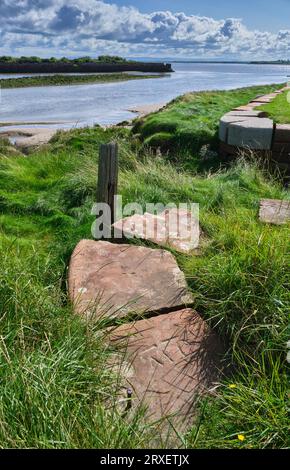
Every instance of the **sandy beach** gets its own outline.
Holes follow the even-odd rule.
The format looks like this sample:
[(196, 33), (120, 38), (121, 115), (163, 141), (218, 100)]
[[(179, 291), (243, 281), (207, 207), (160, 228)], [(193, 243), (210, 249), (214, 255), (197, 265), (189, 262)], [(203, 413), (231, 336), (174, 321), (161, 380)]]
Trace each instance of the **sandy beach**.
[[(8, 122), (0, 122), (0, 127), (5, 127), (5, 129), (0, 131), (0, 137), (9, 139), (12, 144), (19, 148), (24, 150), (37, 147), (48, 143), (56, 133), (60, 129), (64, 131), (69, 130), (69, 128), (57, 127), (58, 123), (64, 125), (65, 121), (59, 122), (60, 121), (50, 122), (27, 122), (13, 121)], [(136, 114), (140, 117), (143, 117), (147, 115), (158, 111), (164, 107), (167, 103), (155, 103), (157, 104), (142, 105), (126, 110)], [(52, 125), (56, 127), (47, 127)], [(111, 126), (102, 126), (106, 128)], [(28, 126), (34, 126), (32, 127), (26, 127)], [(136, 118), (132, 118), (132, 120)]]

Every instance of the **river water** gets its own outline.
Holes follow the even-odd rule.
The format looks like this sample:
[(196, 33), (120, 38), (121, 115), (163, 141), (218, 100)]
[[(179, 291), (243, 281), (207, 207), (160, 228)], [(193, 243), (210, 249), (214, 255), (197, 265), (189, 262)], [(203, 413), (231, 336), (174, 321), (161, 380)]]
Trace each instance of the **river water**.
[[(199, 64), (173, 63), (174, 73), (166, 74), (160, 78), (113, 83), (64, 86), (34, 87), (30, 88), (6, 89), (1, 89), (0, 114), (0, 122), (59, 122), (48, 127), (69, 128), (75, 126), (83, 126), (96, 124), (109, 125), (130, 119), (136, 115), (128, 110), (139, 106), (167, 102), (180, 95), (192, 91), (218, 89), (222, 90), (254, 85), (286, 82), (290, 72), (290, 66), (276, 65), (215, 64)], [(0, 78), (9, 77), (0, 74)]]

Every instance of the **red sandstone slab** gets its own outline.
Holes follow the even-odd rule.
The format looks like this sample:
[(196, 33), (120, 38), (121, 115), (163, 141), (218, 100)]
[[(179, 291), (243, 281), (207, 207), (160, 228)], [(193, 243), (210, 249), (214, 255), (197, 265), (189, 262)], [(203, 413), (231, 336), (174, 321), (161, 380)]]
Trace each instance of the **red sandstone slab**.
[(193, 300), (188, 291), (184, 275), (180, 270), (174, 257), (168, 251), (124, 244), (119, 245), (103, 241), (82, 240), (76, 247), (72, 255), (69, 268), (69, 295), (77, 313), (98, 317), (123, 317), (130, 313), (142, 314), (148, 312), (180, 308), (191, 304)]
[(189, 211), (181, 209), (172, 208), (164, 211), (156, 216), (148, 213), (142, 215), (136, 214), (130, 217), (125, 218), (118, 221), (113, 224), (114, 232), (116, 237), (122, 236), (132, 238), (137, 238), (150, 241), (159, 245), (169, 247), (183, 253), (190, 253), (198, 249), (199, 245), (200, 232), (198, 214), (193, 214)]
[(208, 392), (218, 378), (219, 355), (224, 351), (218, 338), (197, 313), (190, 309), (179, 311), (120, 326), (110, 333), (110, 342), (120, 349), (120, 362), (126, 360), (124, 383), (124, 398), (128, 387), (132, 390), (132, 403), (134, 409), (141, 404), (147, 408), (147, 417), (152, 420), (156, 420), (170, 416), (175, 425), (182, 428), (187, 425), (192, 425), (192, 420), (197, 394)]
[(260, 201), (260, 208), (259, 217), (261, 222), (263, 222), (277, 225), (281, 225), (285, 224), (290, 221), (290, 201), (282, 200), (278, 200), (264, 199)]
[(290, 125), (285, 125), (277, 124), (276, 127), (274, 137), (274, 142), (277, 142), (290, 143)]

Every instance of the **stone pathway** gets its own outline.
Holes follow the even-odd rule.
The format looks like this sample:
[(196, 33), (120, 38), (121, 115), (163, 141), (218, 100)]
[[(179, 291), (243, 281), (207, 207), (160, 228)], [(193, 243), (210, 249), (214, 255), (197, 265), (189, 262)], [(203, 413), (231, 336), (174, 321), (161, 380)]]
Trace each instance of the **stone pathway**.
[(275, 124), (272, 119), (267, 118), (267, 112), (256, 109), (268, 102), (269, 103), (280, 94), (288, 90), (290, 91), (290, 87), (288, 86), (282, 89), (264, 96), (257, 97), (245, 106), (241, 106), (226, 114), (221, 118), (219, 128), (220, 154), (225, 158), (231, 158), (236, 157), (242, 154), (254, 155), (261, 160), (265, 161), (269, 167), (279, 171), (283, 177), (285, 181), (289, 181), (290, 175), (290, 125), (285, 125)]
[(282, 225), (288, 223), (290, 220), (290, 201), (264, 199), (260, 201), (260, 206), (259, 217), (261, 222), (268, 223), (276, 225)]
[(223, 116), (220, 121), (219, 138), (222, 144), (226, 144), (238, 148), (245, 148), (253, 150), (271, 150), (273, 136), (275, 128), (273, 121), (267, 118), (267, 113), (256, 109), (258, 107), (271, 102), (281, 93), (290, 88), (286, 87), (276, 92), (256, 98), (246, 105), (238, 107)]
[[(220, 356), (223, 350), (220, 340), (195, 311), (188, 307), (193, 304), (193, 298), (188, 289), (184, 275), (180, 270), (173, 255), (163, 249), (153, 249), (141, 246), (111, 243), (103, 241), (82, 240), (75, 249), (71, 258), (69, 270), (69, 294), (77, 314), (115, 319), (123, 318), (125, 323), (121, 326), (107, 329), (108, 342), (116, 348), (117, 353), (112, 356), (114, 363), (109, 365), (122, 372), (120, 389), (118, 396), (123, 407), (123, 413), (128, 414), (128, 403), (133, 411), (140, 407), (145, 408), (147, 421), (155, 421), (161, 419), (160, 428), (161, 433), (167, 432), (176, 438), (172, 425), (181, 432), (192, 426), (196, 399), (200, 394), (209, 393), (219, 376)], [(128, 402), (128, 388), (130, 397)]]

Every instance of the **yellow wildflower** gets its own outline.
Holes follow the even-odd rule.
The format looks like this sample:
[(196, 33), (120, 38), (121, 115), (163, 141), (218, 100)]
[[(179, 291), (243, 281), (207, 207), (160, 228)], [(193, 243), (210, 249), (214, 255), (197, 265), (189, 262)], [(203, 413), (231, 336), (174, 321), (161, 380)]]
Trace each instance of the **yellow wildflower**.
[(238, 440), (242, 442), (245, 440), (245, 436), (243, 434), (239, 434), (238, 436)]
[(230, 389), (234, 389), (238, 386), (235, 384), (230, 384), (229, 387)]

